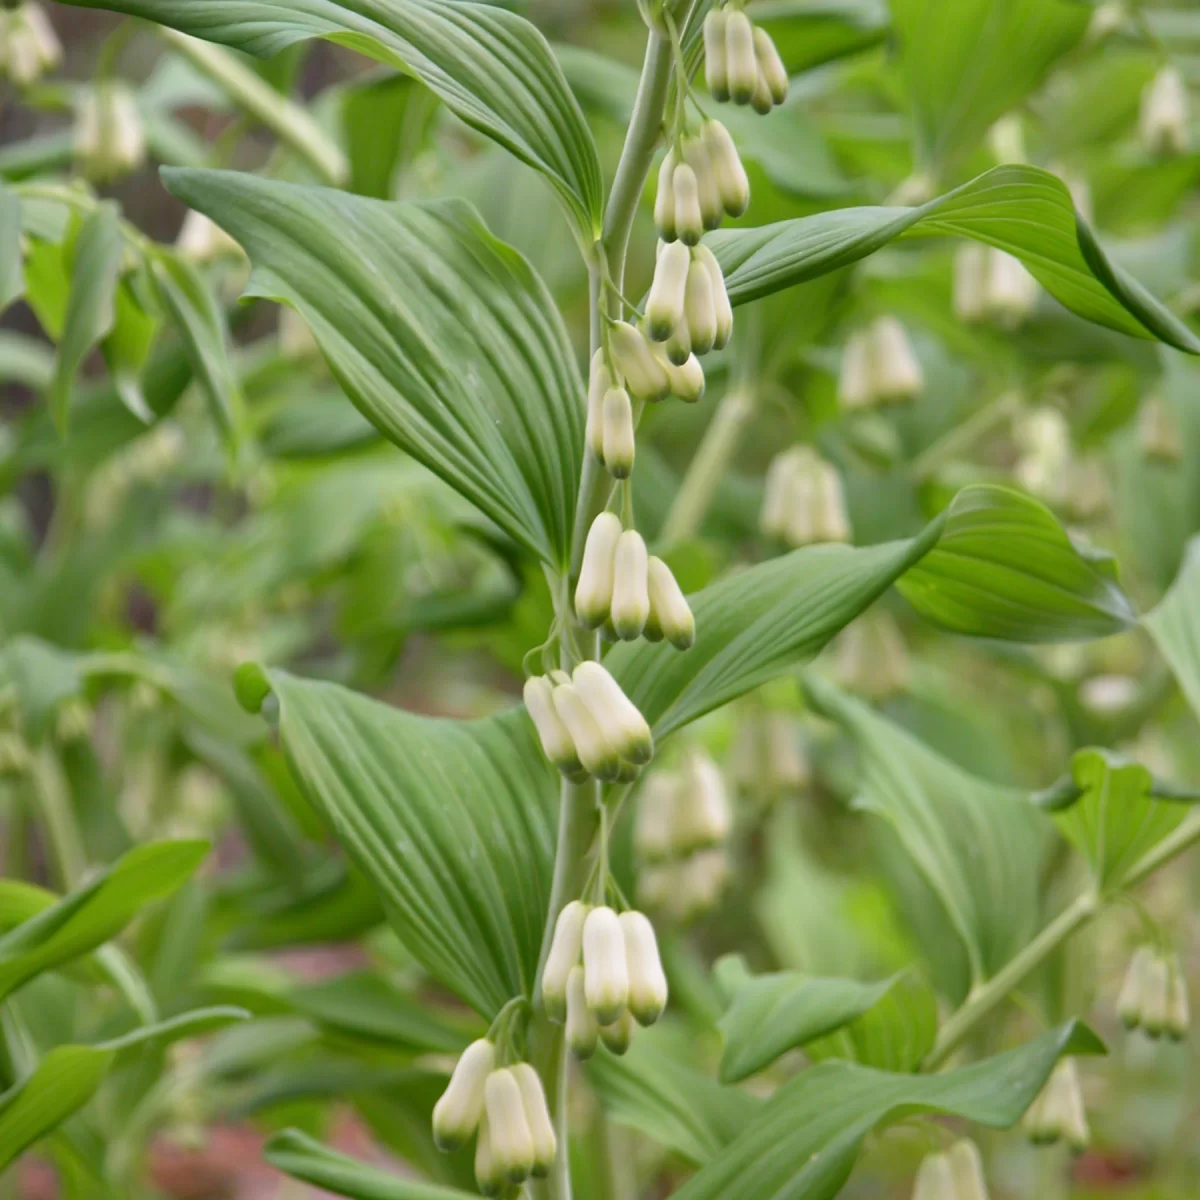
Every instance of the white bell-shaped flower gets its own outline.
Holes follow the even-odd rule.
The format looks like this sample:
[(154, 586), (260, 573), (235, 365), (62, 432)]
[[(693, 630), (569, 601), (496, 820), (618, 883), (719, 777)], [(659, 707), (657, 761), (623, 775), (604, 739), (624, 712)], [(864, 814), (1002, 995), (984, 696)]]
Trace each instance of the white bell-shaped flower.
[(668, 394), (669, 382), (665, 368), (654, 352), (653, 343), (638, 329), (626, 322), (618, 321), (609, 326), (609, 344), (614, 367), (632, 397), (649, 402), (660, 400)]
[(650, 610), (644, 633), (649, 640), (664, 638), (679, 650), (687, 650), (694, 644), (696, 635), (695, 618), (671, 570), (663, 560), (655, 556), (649, 556), (647, 566), (648, 595)]
[(580, 694), (574, 682), (556, 684), (553, 693), (555, 710), (568, 731), (583, 769), (596, 778), (607, 781), (615, 781), (621, 774), (621, 757), (619, 744), (610, 740), (609, 731), (602, 727), (591, 707)]
[(623, 1009), (615, 1021), (599, 1026), (599, 1038), (610, 1052), (619, 1056), (625, 1054), (631, 1045), (636, 1027), (636, 1022), (628, 1009)]
[(722, 204), (726, 213), (735, 218), (743, 215), (749, 206), (750, 194), (749, 180), (733, 140), (726, 127), (719, 121), (711, 119), (705, 121), (701, 127), (700, 135), (708, 151)]
[(571, 972), (581, 961), (583, 925), (590, 907), (580, 900), (568, 902), (558, 916), (542, 975), (542, 1000), (548, 1014), (553, 1021), (562, 1022), (566, 1019), (568, 980)]
[(650, 728), (643, 715), (628, 698), (607, 669), (598, 662), (582, 661), (575, 669), (572, 676), (573, 685), (593, 716), (607, 743), (615, 748), (620, 757), (638, 766), (649, 762), (653, 755), (653, 738)]
[(35, 82), (47, 71), (58, 65), (62, 57), (62, 47), (54, 28), (42, 7), (30, 0), (10, 10), (0, 10), (0, 74), (8, 77), (17, 87), (26, 87)]
[(613, 387), (606, 392), (603, 403), (601, 440), (602, 450), (601, 458), (607, 472), (616, 479), (626, 479), (632, 474), (636, 450), (636, 441), (633, 408), (629, 393), (624, 387)]
[(657, 770), (648, 776), (638, 792), (633, 836), (634, 850), (640, 862), (649, 863), (667, 860), (677, 852), (676, 833), (678, 822), (677, 811), (681, 788), (681, 775), (676, 771)]
[(1151, 153), (1166, 155), (1182, 154), (1187, 150), (1189, 142), (1189, 100), (1186, 83), (1178, 70), (1172, 66), (1164, 66), (1148, 84), (1142, 95), (1139, 128), (1143, 143)]
[(787, 97), (789, 86), (789, 80), (785, 66), (769, 34), (761, 27), (755, 27), (753, 31), (753, 40), (758, 72), (761, 83), (765, 85), (773, 105), (782, 104)]
[(595, 907), (587, 914), (583, 934), (583, 956), (585, 995), (588, 1008), (601, 1026), (615, 1022), (629, 1001), (629, 980), (623, 931), (617, 914), (611, 907)]
[(728, 14), (723, 8), (713, 7), (706, 16), (703, 28), (706, 85), (714, 100), (722, 103), (730, 98), (728, 76), (726, 43)]
[(103, 81), (82, 93), (78, 103), (74, 136), (74, 152), (81, 169), (88, 178), (98, 182), (110, 181), (138, 167), (145, 158), (145, 135), (142, 121), (134, 95), (126, 85), (117, 81)]
[(953, 1177), (949, 1160), (946, 1154), (933, 1154), (925, 1157), (919, 1167), (911, 1200), (957, 1200)]
[(949, 1164), (954, 1186), (954, 1200), (989, 1200), (989, 1196), (980, 1153), (974, 1141), (964, 1138), (955, 1143), (947, 1153), (946, 1157)]
[(485, 1086), (485, 1102), (487, 1117), (487, 1130), (493, 1172), (509, 1183), (518, 1184), (527, 1179), (532, 1172), (536, 1156), (535, 1144), (527, 1116), (522, 1091), (513, 1070), (505, 1067), (493, 1071), (487, 1078)]
[(535, 1178), (543, 1178), (548, 1175), (555, 1159), (557, 1148), (557, 1140), (540, 1077), (530, 1064), (522, 1062), (512, 1066), (512, 1072), (520, 1090), (526, 1118), (532, 1138), (534, 1150), (533, 1164), (530, 1173)]
[(650, 613), (650, 602), (648, 586), (648, 557), (644, 539), (635, 529), (623, 531), (618, 540), (614, 555), (613, 589), (610, 610), (610, 619), (617, 636), (623, 640), (633, 640), (640, 637)]
[(645, 304), (646, 332), (656, 342), (665, 342), (685, 316), (685, 299), (692, 256), (687, 246), (679, 241), (660, 244), (652, 284)]
[(433, 1137), (438, 1147), (445, 1151), (451, 1151), (464, 1144), (475, 1133), (484, 1109), (486, 1081), (493, 1069), (495, 1060), (495, 1046), (484, 1037), (473, 1042), (464, 1050), (455, 1067), (446, 1090), (435, 1105), (432, 1116)]
[(577, 774), (581, 767), (574, 743), (568, 730), (558, 714), (553, 701), (553, 684), (547, 676), (535, 676), (526, 681), (523, 692), (524, 703), (533, 722), (546, 757), (554, 766), (567, 775)]
[(568, 1047), (579, 1059), (588, 1059), (595, 1051), (599, 1035), (599, 1025), (587, 1001), (585, 985), (585, 967), (576, 965), (568, 975), (567, 1002), (567, 1012), (564, 1037)]
[(1046, 1086), (1027, 1111), (1022, 1123), (1031, 1141), (1038, 1145), (1051, 1144), (1061, 1139), (1076, 1153), (1086, 1148), (1090, 1139), (1085, 1107), (1074, 1058), (1065, 1058), (1057, 1064)]
[(705, 230), (704, 219), (700, 196), (699, 182), (692, 167), (687, 162), (678, 162), (672, 176), (672, 188), (674, 195), (674, 222), (676, 236), (690, 247), (698, 243)]
[(725, 841), (731, 831), (732, 813), (723, 777), (717, 765), (707, 753), (698, 747), (693, 747), (686, 756), (681, 781), (681, 790), (678, 812), (677, 848), (686, 852), (719, 844)]
[(612, 374), (605, 361), (603, 349), (598, 349), (594, 355), (590, 364), (585, 441), (587, 446), (595, 458), (604, 461), (603, 427), (603, 408), (605, 395), (614, 385)]
[(653, 925), (643, 913), (632, 910), (620, 914), (619, 921), (623, 934), (628, 976), (628, 1010), (640, 1025), (647, 1026), (657, 1021), (665, 1009), (668, 997), (668, 985), (659, 954)]
[(720, 225), (724, 212), (719, 183), (707, 145), (700, 136), (684, 137), (680, 144), (680, 152), (684, 162), (691, 167), (697, 182), (697, 190), (702, 221), (705, 230), (712, 230)]
[(608, 619), (613, 594), (616, 548), (623, 531), (620, 518), (611, 512), (602, 512), (594, 520), (586, 537), (574, 600), (576, 615), (583, 626), (589, 629), (596, 629)]
[(748, 16), (742, 11), (730, 11), (727, 16), (725, 28), (725, 51), (727, 80), (731, 99), (738, 104), (747, 104), (751, 102), (759, 79), (758, 63), (755, 52), (753, 25)]

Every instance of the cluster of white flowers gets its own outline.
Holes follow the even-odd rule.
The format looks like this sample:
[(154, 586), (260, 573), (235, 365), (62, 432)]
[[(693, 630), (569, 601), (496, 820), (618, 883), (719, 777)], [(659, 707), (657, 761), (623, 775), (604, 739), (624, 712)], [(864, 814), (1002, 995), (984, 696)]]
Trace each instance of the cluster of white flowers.
[(774, 106), (783, 103), (788, 93), (788, 77), (786, 69), (769, 35), (760, 27), (754, 26), (738, 3), (714, 9), (705, 18), (704, 31), (706, 82), (713, 99), (751, 106), (761, 114), (769, 113)]
[(909, 402), (918, 396), (924, 388), (924, 374), (904, 327), (895, 317), (885, 316), (877, 319), (869, 326), (852, 334), (845, 344), (838, 386), (838, 400), (845, 409), (862, 409), (885, 405)]
[(815, 543), (850, 541), (851, 530), (840, 476), (834, 466), (821, 458), (815, 449), (806, 445), (797, 445), (775, 457), (766, 474), (763, 505), (760, 514), (760, 527), (765, 536), (781, 540), (796, 548)]
[(649, 1026), (658, 1020), (667, 1005), (668, 989), (652, 924), (643, 913), (630, 909), (619, 914), (608, 906), (592, 906), (577, 900), (566, 905), (558, 917), (542, 977), (542, 1000), (549, 1018), (565, 1025), (566, 1043), (579, 1058), (591, 1057), (599, 1040), (615, 1054), (624, 1054), (631, 1042), (635, 1025)]
[(912, 1200), (989, 1200), (980, 1153), (975, 1143), (969, 1139), (961, 1139), (944, 1153), (929, 1155), (923, 1160), (917, 1175)]
[(1066, 1058), (1058, 1063), (1045, 1087), (1024, 1115), (1022, 1124), (1031, 1141), (1039, 1145), (1050, 1145), (1062, 1139), (1072, 1151), (1078, 1153), (1085, 1149), (1091, 1140), (1083, 1096), (1074, 1059)]
[(137, 168), (144, 160), (146, 153), (145, 130), (134, 93), (124, 84), (114, 80), (104, 80), (83, 91), (78, 100), (74, 133), (74, 154), (80, 169), (87, 178), (95, 182), (109, 182)]
[(435, 1106), (432, 1119), (435, 1142), (443, 1151), (454, 1151), (476, 1136), (475, 1178), (484, 1195), (496, 1195), (531, 1178), (548, 1175), (558, 1147), (541, 1080), (532, 1066), (522, 1061), (509, 1066), (496, 1066), (496, 1045), (485, 1037), (470, 1044), (460, 1057), (445, 1091)]
[(1139, 948), (1132, 960), (1118, 999), (1117, 1010), (1122, 1023), (1129, 1029), (1141, 1029), (1149, 1038), (1156, 1039), (1164, 1035), (1173, 1040), (1180, 1040), (1186, 1036), (1190, 1023), (1190, 1008), (1186, 980), (1177, 955), (1167, 953), (1156, 947), (1146, 945)]
[(996, 248), (970, 242), (960, 247), (956, 255), (954, 267), (954, 306), (956, 314), (963, 322), (974, 323), (989, 321), (1005, 329), (1017, 328), (1036, 308), (1040, 288), (1037, 282), (1018, 259)]
[(678, 771), (659, 771), (647, 779), (638, 797), (633, 846), (639, 863), (638, 894), (641, 902), (673, 919), (684, 920), (711, 907), (717, 900), (728, 875), (728, 859), (724, 845), (732, 827), (732, 810), (724, 780), (715, 762), (702, 750), (694, 747), (686, 755)]
[(41, 6), (31, 0), (12, 9), (0, 9), (0, 76), (6, 77), (21, 88), (32, 84), (61, 61), (62, 47), (53, 27)]
[(1186, 152), (1190, 143), (1189, 124), (1189, 99), (1186, 85), (1180, 72), (1172, 66), (1164, 66), (1147, 85), (1142, 95), (1139, 128), (1142, 141), (1151, 153), (1163, 155), (1178, 155)]

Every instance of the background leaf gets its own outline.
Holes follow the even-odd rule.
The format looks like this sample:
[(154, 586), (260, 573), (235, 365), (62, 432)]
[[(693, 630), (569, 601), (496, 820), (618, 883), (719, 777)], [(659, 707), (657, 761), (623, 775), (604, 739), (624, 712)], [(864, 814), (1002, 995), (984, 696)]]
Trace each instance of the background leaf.
[(1195, 538), (1189, 543), (1179, 574), (1167, 594), (1152, 611), (1143, 616), (1142, 621), (1169, 665), (1194, 713), (1200, 718), (1200, 538)]
[(0, 186), (0, 313), (23, 294), (25, 288), (21, 237), (21, 203), (17, 195), (7, 188)]

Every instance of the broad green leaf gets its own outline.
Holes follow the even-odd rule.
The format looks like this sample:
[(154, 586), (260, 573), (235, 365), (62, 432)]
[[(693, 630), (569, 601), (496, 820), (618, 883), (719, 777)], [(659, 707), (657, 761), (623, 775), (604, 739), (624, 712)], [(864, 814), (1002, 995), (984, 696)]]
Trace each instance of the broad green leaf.
[(676, 1200), (733, 1200), (738, 1196), (759, 1200), (828, 1200), (837, 1194), (850, 1175), (864, 1139), (876, 1127), (910, 1115), (927, 1112), (951, 1114), (991, 1128), (1011, 1128), (1040, 1091), (1061, 1053), (1101, 1053), (1104, 1047), (1090, 1030), (1073, 1022), (1045, 1034), (1029, 1044), (959, 1070), (937, 1075), (894, 1074), (840, 1062), (825, 1062), (798, 1075), (777, 1092), (733, 1143), (673, 1194)]
[(25, 730), (32, 739), (39, 740), (50, 726), (57, 710), (64, 701), (81, 694), (83, 683), (76, 656), (34, 637), (20, 635), (11, 639), (0, 654), (0, 679), (14, 686)]
[(1154, 781), (1149, 769), (1103, 749), (1091, 748), (1078, 751), (1071, 760), (1071, 779), (1083, 793), (1079, 800), (1055, 818), (1060, 826), (1087, 858), (1095, 881), (1102, 888), (1119, 886), (1126, 873), (1141, 857), (1180, 823), (1187, 811), (1184, 805), (1156, 799), (1148, 793)]
[(1168, 592), (1154, 609), (1143, 617), (1142, 621), (1169, 666), (1194, 713), (1200, 719), (1200, 538), (1195, 538), (1189, 543), (1179, 574)]
[(0, 313), (23, 294), (25, 286), (24, 277), (22, 244), (21, 201), (14, 192), (0, 185)]
[(207, 843), (196, 841), (155, 842), (132, 849), (90, 881), (0, 937), (0, 1000), (39, 973), (60, 966), (94, 949), (116, 935), (145, 906), (177, 889), (193, 872), (208, 851)]
[(709, 1161), (742, 1131), (755, 1113), (759, 1101), (737, 1089), (723, 1087), (695, 1068), (695, 1037), (667, 1027), (638, 1034), (626, 1055), (617, 1057), (602, 1051), (588, 1063), (587, 1073), (611, 1119), (639, 1131), (698, 1165)]
[(952, 632), (1028, 643), (1091, 639), (1120, 632), (1135, 621), (1136, 613), (1111, 574), (1111, 563), (1077, 546), (1044, 505), (1016, 491), (990, 485), (965, 489), (952, 501), (937, 545), (898, 582), (899, 590), (924, 617)]
[(766, 1068), (780, 1056), (835, 1031), (857, 1019), (881, 1000), (897, 981), (897, 977), (870, 984), (850, 979), (812, 977), (799, 972), (778, 972), (750, 978), (734, 991), (730, 1006), (718, 1024), (726, 1040), (720, 1067), (721, 1083), (736, 1083)]
[(886, 820), (929, 886), (937, 895), (966, 950), (975, 983), (991, 977), (1023, 947), (1039, 927), (1041, 877), (1054, 832), (1048, 819), (1030, 804), (1023, 793), (974, 778), (856, 700), (812, 675), (805, 677), (805, 693), (816, 710), (845, 726), (860, 749), (861, 772), (853, 807)]
[(994, 246), (1018, 258), (1060, 304), (1088, 320), (1135, 337), (1158, 340), (1193, 354), (1200, 354), (1200, 338), (1133, 277), (1110, 260), (1087, 224), (1077, 215), (1066, 185), (1044, 170), (1027, 166), (1004, 166), (993, 169), (954, 190), (917, 207), (864, 207), (835, 210), (752, 229), (721, 231), (710, 236), (710, 243), (724, 270), (731, 299), (737, 305), (850, 265), (900, 237), (947, 236), (970, 238)]
[(358, 1200), (466, 1200), (475, 1194), (412, 1180), (361, 1162), (328, 1148), (298, 1130), (286, 1129), (270, 1139), (263, 1151), (267, 1161), (286, 1174), (336, 1194)]
[(1069, 0), (957, 0), (950, 6), (938, 0), (891, 0), (893, 23), (900, 45), (900, 62), (914, 110), (920, 152), (928, 170), (936, 171), (960, 151), (971, 148), (994, 121), (1017, 106), (1042, 80), (1050, 66), (1079, 40), (1088, 25), (1088, 9)]
[(153, 20), (194, 35), (267, 57), (310, 37), (326, 38), (418, 77), (458, 116), (544, 174), (568, 207), (582, 243), (588, 246), (600, 235), (603, 185), (596, 147), (577, 104), (544, 38), (528, 20), (497, 6), (448, 0), (279, 0), (265, 7), (261, 0), (73, 0), (84, 7), (106, 8)]
[(306, 320), (349, 398), (384, 434), (453, 485), (520, 543), (555, 567), (567, 561), (583, 445), (582, 383), (559, 315), (545, 287), (520, 256), (490, 235), (471, 208), (461, 202), (389, 203), (328, 190), (277, 183), (232, 172), (176, 171), (164, 173), (170, 189), (223, 226), (245, 247), (256, 268), (248, 291), (294, 305)]
[(326, 817), (339, 841), (373, 883), (400, 939), (422, 964), (487, 1018), (493, 1016), (511, 997), (531, 994), (548, 899), (554, 837), (555, 782), (522, 709), (479, 721), (436, 720), (404, 713), (331, 684), (304, 681), (274, 670), (269, 677), (278, 704), (280, 737), (292, 771), (309, 801)]
[(891, 22), (884, 0), (759, 0), (753, 8), (753, 21), (769, 33), (790, 75), (795, 75), (832, 61), (865, 51), (885, 42)]
[(89, 351), (112, 330), (115, 319), (115, 297), (123, 250), (119, 216), (115, 205), (105, 203), (96, 208), (80, 225), (75, 243), (70, 290), (59, 344), (55, 373), (47, 395), (49, 409), (60, 432), (65, 432), (75, 378)]

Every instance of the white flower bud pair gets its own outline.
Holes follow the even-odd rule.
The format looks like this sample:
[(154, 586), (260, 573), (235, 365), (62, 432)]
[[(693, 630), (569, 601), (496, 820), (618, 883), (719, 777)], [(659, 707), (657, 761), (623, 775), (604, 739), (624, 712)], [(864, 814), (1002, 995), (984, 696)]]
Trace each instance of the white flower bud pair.
[[(625, 321), (617, 321), (608, 326), (608, 341), (615, 378), (610, 375), (605, 387), (622, 386), (634, 400), (653, 402), (666, 398), (670, 391), (670, 379), (665, 364), (655, 352), (654, 343), (639, 329)], [(593, 380), (596, 374), (597, 358), (593, 360)]]
[(1178, 956), (1161, 953), (1151, 946), (1141, 946), (1134, 956), (1118, 999), (1118, 1015), (1128, 1029), (1141, 1029), (1149, 1038), (1156, 1039), (1164, 1035), (1174, 1040), (1180, 1040), (1185, 1037), (1190, 1024), (1190, 1008), (1186, 982)]
[(634, 833), (634, 844), (639, 860), (654, 862), (688, 855), (694, 850), (718, 845), (727, 839), (732, 823), (732, 812), (722, 775), (713, 760), (700, 748), (693, 748), (686, 757), (680, 772), (659, 772), (649, 778), (639, 793)]
[(35, 82), (48, 70), (56, 66), (62, 59), (61, 44), (51, 23), (40, 5), (29, 0), (12, 10), (0, 9), (0, 73), (19, 87), (25, 87)]
[(954, 305), (956, 315), (964, 322), (973, 323), (989, 320), (1006, 329), (1012, 329), (1021, 324), (1035, 309), (1040, 289), (1038, 283), (1019, 260), (996, 248), (970, 242), (960, 247), (956, 254), (954, 268)]
[(98, 182), (107, 182), (137, 168), (144, 159), (146, 151), (144, 127), (135, 97), (128, 87), (118, 81), (103, 81), (84, 91), (79, 99), (74, 135), (74, 152), (81, 169), (88, 178)]
[(1022, 1124), (1031, 1141), (1039, 1145), (1047, 1145), (1062, 1140), (1076, 1153), (1085, 1149), (1090, 1141), (1090, 1134), (1082, 1092), (1074, 1059), (1068, 1057), (1057, 1064), (1046, 1086), (1026, 1112)]
[(857, 409), (910, 401), (920, 394), (925, 386), (923, 372), (903, 325), (893, 317), (886, 316), (878, 319), (866, 329), (857, 332), (848, 339), (844, 350), (838, 389), (839, 402), (846, 408)]
[(687, 136), (667, 152), (659, 169), (655, 205), (655, 219), (662, 241), (669, 243), (679, 239), (690, 246), (698, 243), (704, 231), (718, 228), (726, 214), (735, 217), (743, 215), (748, 207), (750, 196), (749, 180), (731, 135), (721, 122), (710, 119), (703, 122), (696, 134)]
[(704, 32), (706, 82), (713, 99), (751, 105), (763, 115), (786, 99), (788, 88), (787, 72), (770, 36), (762, 28), (754, 26), (744, 12), (714, 8), (705, 19)]
[(768, 469), (759, 526), (766, 536), (779, 539), (797, 548), (814, 543), (850, 541), (851, 531), (840, 476), (834, 467), (819, 457), (815, 450), (807, 446), (796, 446), (775, 458)]
[(916, 1179), (912, 1200), (989, 1200), (980, 1154), (974, 1142), (968, 1139), (962, 1139), (951, 1147), (946, 1153), (930, 1155), (923, 1160)]
[(732, 311), (719, 265), (710, 251), (701, 245), (690, 249), (682, 242), (661, 242), (653, 282), (646, 302), (646, 332), (652, 340), (665, 344), (667, 360), (677, 367), (685, 367), (693, 355), (703, 355), (715, 348), (723, 348), (732, 332)]
[(638, 896), (642, 903), (675, 921), (685, 921), (712, 908), (721, 896), (729, 877), (729, 858), (723, 846), (698, 851), (685, 858), (644, 866), (638, 872)]
[(1143, 401), (1139, 411), (1138, 434), (1142, 452), (1148, 459), (1167, 463), (1181, 461), (1183, 448), (1179, 424), (1172, 408), (1163, 396), (1155, 395)]
[(1189, 99), (1186, 85), (1179, 71), (1171, 66), (1164, 66), (1147, 85), (1142, 95), (1139, 126), (1141, 140), (1149, 152), (1161, 155), (1177, 155), (1187, 151), (1189, 143)]

